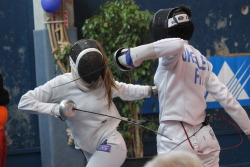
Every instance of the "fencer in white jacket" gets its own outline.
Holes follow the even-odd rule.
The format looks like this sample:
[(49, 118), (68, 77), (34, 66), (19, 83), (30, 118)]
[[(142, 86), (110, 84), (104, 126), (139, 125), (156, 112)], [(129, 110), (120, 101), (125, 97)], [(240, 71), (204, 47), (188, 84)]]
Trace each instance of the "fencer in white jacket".
[[(205, 95), (207, 91), (218, 101), (225, 110), (235, 121), (250, 139), (250, 121), (246, 112), (228, 90), (226, 86), (221, 83), (217, 77), (212, 71), (212, 65), (199, 51), (189, 44), (187, 40), (191, 38), (194, 28), (192, 21), (190, 20), (191, 14), (191, 10), (185, 6), (180, 6), (176, 8), (167, 9), (156, 12), (151, 22), (151, 36), (155, 42), (137, 47), (126, 49), (122, 48), (117, 50), (114, 55), (114, 60), (119, 69), (126, 71), (140, 66), (144, 60), (159, 59), (158, 67), (154, 77), (154, 82), (158, 89), (159, 104), (160, 110), (159, 116), (160, 124), (158, 129), (158, 133), (168, 136), (172, 141), (161, 135), (157, 135), (157, 148), (158, 154), (167, 153), (173, 150), (186, 150), (198, 155), (206, 167), (217, 167), (219, 163), (220, 146), (212, 129), (209, 125), (203, 127), (202, 123), (204, 122), (206, 105)], [(178, 146), (176, 146), (184, 140), (187, 140)]]
[[(66, 122), (71, 131), (76, 146), (83, 151), (88, 161), (87, 167), (96, 167), (100, 166), (105, 167), (118, 167), (122, 165), (126, 157), (127, 153), (126, 145), (122, 136), (116, 129), (121, 120), (94, 114), (72, 110), (71, 113), (60, 113), (59, 109), (61, 101), (66, 100), (72, 100), (78, 109), (107, 115), (119, 118), (121, 117), (111, 98), (119, 97), (124, 100), (135, 100), (150, 97), (151, 89), (149, 86), (144, 86), (121, 83), (113, 80), (112, 74), (108, 68), (104, 68), (107, 66), (107, 58), (97, 41), (91, 40), (80, 40), (74, 44), (71, 50), (71, 73), (65, 73), (54, 78), (43, 85), (29, 91), (21, 97), (18, 108), (23, 111), (36, 114), (47, 114), (53, 116), (66, 118)], [(79, 70), (88, 70), (99, 71), (99, 74), (89, 75)]]

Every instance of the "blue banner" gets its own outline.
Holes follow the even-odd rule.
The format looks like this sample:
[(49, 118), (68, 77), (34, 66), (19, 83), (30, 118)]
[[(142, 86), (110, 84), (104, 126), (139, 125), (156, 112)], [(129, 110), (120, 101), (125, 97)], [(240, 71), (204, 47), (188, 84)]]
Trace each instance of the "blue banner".
[[(250, 84), (249, 80), (250, 76), (250, 56), (238, 57), (226, 57), (214, 56), (209, 59), (209, 60), (213, 65), (213, 71), (218, 77), (223, 84), (225, 84), (233, 95), (242, 106), (250, 106), (250, 101), (249, 97), (250, 93)], [(221, 108), (220, 104), (208, 93), (207, 92), (206, 98), (207, 104), (207, 108)]]

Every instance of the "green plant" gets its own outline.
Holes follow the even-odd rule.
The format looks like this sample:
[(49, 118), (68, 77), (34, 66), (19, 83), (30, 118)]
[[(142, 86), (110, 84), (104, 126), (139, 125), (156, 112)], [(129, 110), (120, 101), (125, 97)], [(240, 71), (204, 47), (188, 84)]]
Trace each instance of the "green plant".
[(55, 71), (59, 70), (58, 69), (58, 65), (60, 67), (61, 71), (68, 72), (70, 72), (70, 66), (69, 59), (70, 51), (72, 44), (67, 42), (62, 43), (64, 44), (59, 45), (59, 48), (55, 50)]
[[(149, 43), (149, 24), (152, 17), (152, 13), (147, 10), (143, 11), (139, 10), (139, 6), (132, 0), (119, 0), (115, 1), (108, 1), (101, 6), (100, 7), (99, 15), (95, 15), (90, 18), (86, 20), (82, 28), (83, 38), (94, 39), (99, 41), (102, 45), (104, 49), (108, 56), (111, 65), (110, 67), (116, 80), (123, 82), (135, 84), (148, 85), (153, 85), (153, 75), (156, 68), (156, 61), (145, 61), (140, 67), (128, 72), (122, 72), (119, 70), (112, 64), (113, 60), (113, 54), (118, 48), (123, 47), (127, 48), (130, 47), (134, 47), (143, 44)], [(142, 133), (142, 129), (137, 126), (133, 127), (130, 125), (125, 123), (121, 123), (118, 129), (122, 134), (125, 139), (128, 146), (128, 157), (143, 157)], [(134, 120), (138, 120), (142, 119), (141, 114), (141, 108), (143, 104), (144, 100), (137, 101), (131, 102), (123, 101), (119, 99), (115, 99), (115, 103), (122, 116), (133, 118)]]

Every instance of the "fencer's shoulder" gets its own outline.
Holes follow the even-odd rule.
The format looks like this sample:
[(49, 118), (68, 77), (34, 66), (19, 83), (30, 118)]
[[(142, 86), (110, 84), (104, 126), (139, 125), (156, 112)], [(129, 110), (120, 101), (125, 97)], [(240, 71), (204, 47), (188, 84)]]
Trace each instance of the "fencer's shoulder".
[(184, 40), (180, 38), (166, 38), (159, 40), (153, 43), (156, 43), (154, 44), (160, 43), (173, 42), (180, 42), (184, 43), (185, 40)]
[(63, 74), (58, 75), (54, 78), (58, 79), (69, 80), (67, 79), (71, 80), (70, 79), (72, 80), (72, 74), (70, 73), (65, 73)]
[(188, 40), (184, 40), (184, 44), (189, 45), (189, 44)]
[(72, 74), (70, 73), (63, 73), (65, 74), (60, 74), (55, 77), (51, 80), (48, 82), (55, 84), (59, 84), (67, 82), (72, 81)]

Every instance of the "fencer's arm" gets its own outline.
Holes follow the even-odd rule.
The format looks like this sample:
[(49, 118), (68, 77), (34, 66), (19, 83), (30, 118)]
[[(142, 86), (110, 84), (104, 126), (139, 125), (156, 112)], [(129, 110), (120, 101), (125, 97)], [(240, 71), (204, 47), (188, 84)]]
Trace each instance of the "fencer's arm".
[(18, 107), (19, 110), (33, 114), (48, 114), (54, 116), (59, 116), (59, 104), (55, 103), (49, 103), (50, 97), (49, 91), (45, 91), (44, 87), (41, 86), (34, 89), (35, 90), (30, 90), (22, 96), (19, 102)]
[(19, 102), (18, 107), (19, 110), (33, 114), (45, 114), (53, 116), (62, 118), (63, 117), (69, 117), (73, 115), (74, 115), (74, 113), (64, 112), (60, 112), (60, 106), (59, 104), (61, 99), (60, 99), (58, 95), (61, 92), (56, 89), (51, 89), (56, 85), (57, 85), (61, 82), (60, 78), (63, 76), (60, 77), (58, 76), (47, 82), (43, 85), (36, 87), (34, 90), (30, 90), (22, 96)]
[(208, 91), (220, 104), (225, 110), (239, 126), (245, 133), (248, 137), (250, 140), (250, 121), (248, 116), (245, 110), (233, 96), (225, 85), (219, 81), (218, 77), (212, 72), (211, 73), (209, 79), (206, 85)]
[(169, 39), (165, 39), (154, 42), (149, 44), (143, 45), (136, 47), (127, 49), (123, 48), (118, 49), (115, 53), (114, 56), (114, 61), (117, 67), (122, 70), (126, 71), (132, 68), (138, 67), (143, 61), (152, 59), (156, 59), (161, 57), (174, 56), (178, 55), (183, 52), (184, 48), (184, 40), (183, 40), (179, 38), (167, 38)]
[(75, 108), (76, 108), (74, 103), (71, 103), (66, 100), (63, 100), (60, 104), (60, 105), (57, 103), (48, 102), (50, 101), (50, 96), (48, 92), (49, 91), (44, 91), (46, 86), (41, 86), (37, 88), (34, 89), (36, 90), (31, 90), (29, 91), (21, 97), (21, 99), (18, 105), (18, 109), (32, 114), (48, 114), (52, 116), (59, 117), (62, 119), (60, 120), (66, 120), (67, 117), (71, 117), (75, 116), (76, 110), (72, 109)]
[(113, 90), (113, 93), (112, 98), (119, 97), (123, 100), (129, 101), (138, 100), (145, 98), (148, 98), (152, 96), (157, 94), (158, 92), (158, 90), (156, 86), (149, 86), (137, 85), (129, 84), (121, 82), (115, 81), (117, 87), (118, 88)]

